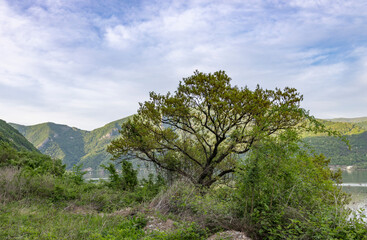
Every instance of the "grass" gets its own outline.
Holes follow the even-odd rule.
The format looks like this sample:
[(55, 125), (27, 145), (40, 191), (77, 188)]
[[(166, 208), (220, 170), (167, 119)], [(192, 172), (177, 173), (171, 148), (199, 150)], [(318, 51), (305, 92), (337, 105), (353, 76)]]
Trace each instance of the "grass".
[(15, 202), (1, 205), (0, 210), (0, 222), (1, 226), (0, 239), (127, 239), (137, 239), (145, 235), (142, 229), (144, 226), (144, 221), (134, 218), (128, 219), (124, 216), (101, 214), (86, 214), (70, 212), (50, 206), (32, 203)]
[[(154, 187), (153, 183), (146, 182), (144, 186), (139, 186), (132, 192), (113, 189), (106, 183), (77, 183), (76, 176), (70, 175), (59, 177), (48, 175), (28, 175), (17, 169), (11, 168), (0, 168), (0, 239), (112, 239), (165, 239), (169, 240), (190, 239), (207, 239), (209, 235), (225, 230), (237, 230), (248, 233), (254, 239), (281, 239), (289, 233), (295, 236), (301, 235), (290, 231), (296, 231), (298, 226), (306, 228), (308, 236), (316, 234), (322, 239), (365, 239), (367, 231), (363, 222), (357, 221), (340, 225), (344, 229), (338, 229), (329, 225), (334, 218), (330, 215), (315, 216), (316, 219), (310, 218), (311, 227), (300, 221), (295, 222), (295, 228), (285, 229), (279, 231), (267, 238), (257, 238), (257, 229), (247, 219), (236, 214), (235, 201), (236, 196), (229, 186), (219, 184), (206, 193), (186, 182), (178, 182), (156, 195), (156, 191), (151, 192)], [(274, 214), (268, 214), (270, 219), (281, 220), (275, 211)], [(271, 224), (268, 229), (274, 229)], [(278, 235), (283, 237), (273, 238)], [(257, 224), (268, 224), (262, 222)]]
[(8, 168), (0, 168), (0, 239), (112, 239), (206, 239), (208, 232), (194, 222), (176, 220), (172, 228), (161, 232), (156, 229), (150, 230), (144, 229), (153, 215), (155, 220), (159, 218), (163, 224), (167, 219), (149, 210), (145, 207), (155, 195), (154, 184), (147, 182), (145, 186), (141, 186), (132, 191), (124, 191), (117, 189), (111, 189), (107, 183), (77, 183), (75, 176), (56, 177), (51, 175), (30, 175), (18, 169), (12, 167)]
[(39, 204), (34, 202), (29, 202), (19, 201), (0, 205), (0, 239), (67, 239), (69, 240), (76, 239), (80, 240), (85, 239), (99, 239), (103, 240), (112, 239), (188, 239), (206, 239), (207, 233), (201, 229), (194, 223), (177, 223), (175, 229), (169, 232), (151, 231), (145, 231), (145, 227), (148, 221), (145, 215), (140, 215), (129, 217), (112, 214), (90, 213), (77, 213), (58, 208), (52, 205)]

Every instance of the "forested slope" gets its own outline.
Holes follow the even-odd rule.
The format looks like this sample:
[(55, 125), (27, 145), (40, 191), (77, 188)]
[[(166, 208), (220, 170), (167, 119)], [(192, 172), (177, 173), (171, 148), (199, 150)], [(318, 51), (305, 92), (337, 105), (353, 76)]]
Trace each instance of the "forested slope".
[(346, 143), (335, 137), (323, 136), (309, 137), (303, 140), (310, 145), (318, 153), (323, 153), (327, 157), (331, 159), (331, 164), (336, 165), (356, 165), (360, 168), (367, 168), (367, 132), (363, 132), (363, 133), (345, 136), (349, 142), (350, 146), (350, 150)]
[(304, 141), (312, 147), (317, 153), (321, 153), (331, 159), (331, 165), (355, 165), (360, 168), (367, 168), (367, 117), (361, 118), (341, 118), (325, 120), (321, 120), (329, 129), (337, 131), (344, 135), (350, 144), (350, 149), (347, 144), (338, 138), (324, 135), (305, 135)]
[(21, 133), (11, 126), (4, 121), (0, 119), (0, 142), (5, 142), (9, 144), (14, 148), (18, 150), (38, 151)]
[(73, 165), (82, 163), (84, 168), (90, 167), (96, 170), (100, 164), (104, 164), (109, 161), (111, 156), (105, 151), (107, 146), (114, 137), (118, 136), (118, 131), (121, 125), (128, 118), (124, 118), (110, 123), (100, 128), (90, 131), (82, 130), (64, 125), (52, 123), (45, 123), (29, 126), (25, 126), (17, 124), (10, 124), (20, 132), (38, 149), (43, 153), (55, 158), (60, 158), (69, 170)]

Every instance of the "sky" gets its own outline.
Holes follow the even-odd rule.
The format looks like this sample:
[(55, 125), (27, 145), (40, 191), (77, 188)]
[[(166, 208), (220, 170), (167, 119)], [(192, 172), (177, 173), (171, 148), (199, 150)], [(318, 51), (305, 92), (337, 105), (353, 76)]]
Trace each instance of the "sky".
[(31, 125), (44, 122), (54, 122), (89, 130), (100, 127), (110, 122), (136, 113), (140, 102), (148, 100), (150, 90), (162, 94), (175, 91), (182, 78), (191, 76), (195, 70), (208, 73), (223, 70), (232, 78), (232, 84), (253, 89), (258, 85), (267, 89), (294, 87), (305, 97), (301, 105), (317, 118), (354, 117), (367, 116), (367, 2), (363, 0), (344, 1), (336, 0), (199, 0), (195, 1), (115, 0), (0, 0), (0, 119), (18, 124)]

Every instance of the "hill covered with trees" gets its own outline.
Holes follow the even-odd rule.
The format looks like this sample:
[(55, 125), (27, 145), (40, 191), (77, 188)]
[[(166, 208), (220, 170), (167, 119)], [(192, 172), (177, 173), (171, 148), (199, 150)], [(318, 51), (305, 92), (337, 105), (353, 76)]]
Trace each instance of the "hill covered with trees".
[(22, 134), (10, 125), (5, 122), (6, 121), (0, 120), (0, 142), (4, 142), (9, 144), (12, 147), (18, 150), (37, 151), (38, 151), (33, 145), (33, 144), (28, 141)]
[(327, 136), (320, 136), (308, 137), (303, 140), (312, 147), (311, 148), (315, 150), (315, 152), (324, 154), (326, 157), (332, 159), (330, 164), (335, 165), (354, 165), (360, 168), (367, 168), (367, 131), (361, 133), (348, 135), (345, 136), (349, 143), (350, 149), (346, 143), (335, 137)]
[[(60, 159), (53, 159), (49, 156), (43, 154), (39, 151), (21, 134), (15, 129), (4, 121), (0, 119), (0, 169), (4, 167), (10, 168), (14, 167), (18, 169), (21, 168), (31, 170), (33, 174), (38, 174), (51, 173), (57, 175), (62, 175), (65, 171), (65, 167)], [(0, 192), (2, 192), (3, 185), (0, 184)]]
[(106, 152), (107, 144), (118, 135), (118, 131), (123, 122), (128, 118), (124, 118), (110, 123), (100, 128), (91, 131), (87, 131), (65, 125), (50, 123), (45, 123), (29, 126), (25, 126), (12, 123), (11, 125), (15, 128), (41, 152), (55, 158), (61, 159), (68, 169), (72, 168), (73, 165), (82, 163), (85, 168), (91, 167), (93, 169), (97, 169), (100, 164), (105, 164), (109, 161), (111, 156)]

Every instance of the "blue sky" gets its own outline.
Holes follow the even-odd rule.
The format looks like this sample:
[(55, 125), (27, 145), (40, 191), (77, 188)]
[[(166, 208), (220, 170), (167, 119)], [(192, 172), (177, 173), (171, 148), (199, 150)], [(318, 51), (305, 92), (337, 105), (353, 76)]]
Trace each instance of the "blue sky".
[(316, 117), (322, 118), (367, 116), (367, 2), (363, 0), (344, 1), (332, 0), (261, 1), (257, 0), (189, 1), (56, 0), (0, 0), (0, 118), (6, 121), (29, 125), (50, 121), (90, 130), (110, 122), (135, 113), (139, 103), (148, 99), (149, 91), (164, 93), (175, 90), (180, 80), (191, 75), (197, 69), (206, 73), (224, 69), (233, 80), (233, 84), (253, 88), (258, 84), (264, 88), (295, 87), (304, 95), (303, 107)]

